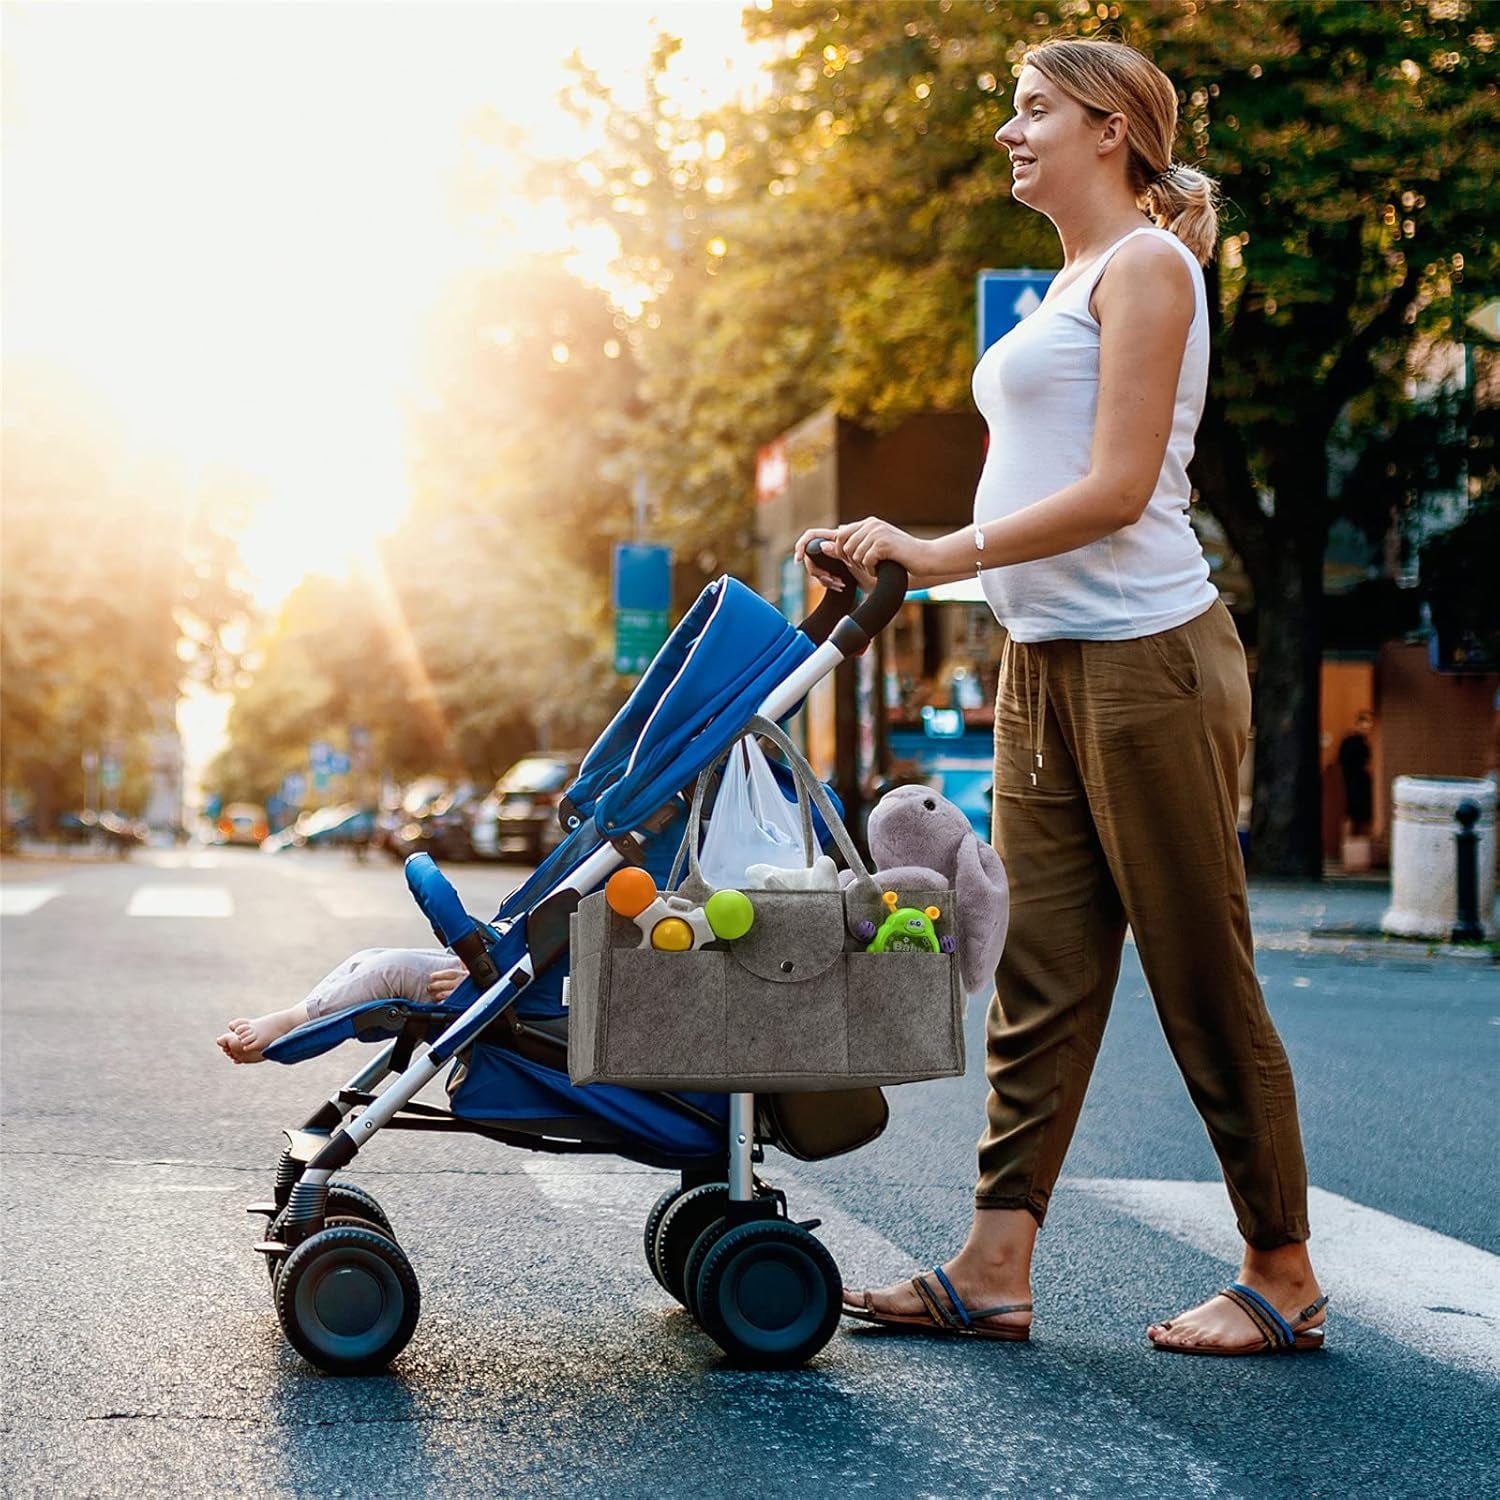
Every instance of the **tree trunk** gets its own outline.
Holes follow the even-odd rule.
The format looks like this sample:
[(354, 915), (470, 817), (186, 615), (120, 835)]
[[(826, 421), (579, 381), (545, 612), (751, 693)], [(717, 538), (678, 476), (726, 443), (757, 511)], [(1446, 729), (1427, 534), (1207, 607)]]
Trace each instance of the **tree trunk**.
[(1258, 874), (1318, 880), (1322, 872), (1320, 728), (1322, 579), (1326, 534), (1323, 497), (1309, 472), (1295, 489), (1285, 484), (1277, 490), (1278, 523), (1289, 514), (1297, 520), (1271, 528), (1276, 541), (1245, 558), (1257, 601), (1257, 664), (1254, 712), (1255, 734), (1254, 795), (1249, 847), (1250, 867)]

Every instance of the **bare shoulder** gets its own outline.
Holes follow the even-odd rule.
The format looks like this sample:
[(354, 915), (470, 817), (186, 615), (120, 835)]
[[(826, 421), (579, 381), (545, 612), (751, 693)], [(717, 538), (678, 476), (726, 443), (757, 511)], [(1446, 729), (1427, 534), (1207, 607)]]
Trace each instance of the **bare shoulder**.
[(1109, 313), (1124, 314), (1140, 311), (1159, 315), (1172, 309), (1182, 309), (1185, 321), (1190, 320), (1195, 307), (1194, 274), (1184, 253), (1157, 234), (1139, 234), (1130, 239), (1118, 249), (1102, 273), (1090, 302), (1097, 318)]

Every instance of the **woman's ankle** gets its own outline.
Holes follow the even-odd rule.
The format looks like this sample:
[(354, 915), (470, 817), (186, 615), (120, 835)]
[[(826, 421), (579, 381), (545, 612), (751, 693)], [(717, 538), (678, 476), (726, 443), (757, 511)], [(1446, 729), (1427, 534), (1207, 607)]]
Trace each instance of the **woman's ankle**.
[(1252, 1285), (1260, 1283), (1294, 1292), (1318, 1290), (1318, 1282), (1312, 1267), (1305, 1243), (1296, 1242), (1265, 1251), (1246, 1244), (1240, 1271), (1240, 1280)]

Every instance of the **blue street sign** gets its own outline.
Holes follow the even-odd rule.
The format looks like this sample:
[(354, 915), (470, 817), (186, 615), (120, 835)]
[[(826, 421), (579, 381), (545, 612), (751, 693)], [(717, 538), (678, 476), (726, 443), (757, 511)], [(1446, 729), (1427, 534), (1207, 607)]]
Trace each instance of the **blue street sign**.
[(666, 546), (621, 543), (614, 547), (613, 596), (616, 618), (614, 667), (617, 674), (628, 675), (643, 672), (667, 638), (671, 596), (671, 550)]
[(978, 273), (977, 306), (978, 355), (982, 356), (989, 347), (1039, 307), (1055, 274), (1051, 271), (1037, 272), (1028, 270), (985, 270)]

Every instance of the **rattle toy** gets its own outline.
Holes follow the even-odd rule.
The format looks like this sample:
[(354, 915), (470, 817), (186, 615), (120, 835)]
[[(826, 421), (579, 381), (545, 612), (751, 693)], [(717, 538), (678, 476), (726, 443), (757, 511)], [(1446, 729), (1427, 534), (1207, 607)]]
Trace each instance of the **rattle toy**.
[(935, 906), (920, 908), (898, 906), (897, 892), (887, 890), (883, 894), (883, 900), (888, 910), (888, 915), (877, 930), (872, 922), (866, 920), (855, 925), (856, 936), (870, 939), (866, 951), (871, 953), (904, 952), (953, 953), (957, 946), (953, 937), (939, 937), (933, 924), (941, 915), (941, 909)]
[(641, 945), (665, 952), (691, 952), (714, 940), (735, 941), (749, 932), (754, 922), (754, 907), (745, 893), (729, 889), (717, 891), (701, 906), (690, 906), (680, 898), (668, 898), (658, 891), (651, 876), (643, 869), (632, 867), (617, 871), (605, 885), (606, 901), (611, 910), (633, 922), (642, 930)]

